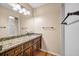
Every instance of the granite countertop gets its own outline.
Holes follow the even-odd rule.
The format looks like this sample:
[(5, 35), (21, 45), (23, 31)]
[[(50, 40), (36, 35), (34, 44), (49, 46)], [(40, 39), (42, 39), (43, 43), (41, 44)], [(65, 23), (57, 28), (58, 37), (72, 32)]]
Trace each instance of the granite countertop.
[(34, 39), (35, 38), (39, 37), (40, 35), (41, 34), (37, 35), (29, 35), (23, 36), (19, 38), (15, 38), (10, 40), (1, 41), (0, 43), (2, 46), (2, 50), (0, 50), (0, 54), (1, 53), (10, 49), (17, 46), (17, 45), (21, 44), (25, 42), (27, 42)]

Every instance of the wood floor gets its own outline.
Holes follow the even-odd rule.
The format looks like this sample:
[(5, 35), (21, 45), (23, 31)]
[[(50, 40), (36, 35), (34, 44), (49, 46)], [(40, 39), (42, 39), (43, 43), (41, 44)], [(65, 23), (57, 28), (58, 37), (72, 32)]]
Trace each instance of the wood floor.
[(56, 56), (42, 51), (36, 51), (32, 54), (34, 54), (34, 56)]

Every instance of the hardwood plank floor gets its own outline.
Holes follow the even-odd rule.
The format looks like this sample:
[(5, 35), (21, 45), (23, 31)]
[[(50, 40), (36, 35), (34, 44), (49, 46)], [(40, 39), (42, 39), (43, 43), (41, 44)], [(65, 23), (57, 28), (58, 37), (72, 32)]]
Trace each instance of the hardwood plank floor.
[(46, 52), (40, 51), (36, 51), (32, 54), (34, 54), (34, 56), (56, 56), (51, 54), (50, 54)]

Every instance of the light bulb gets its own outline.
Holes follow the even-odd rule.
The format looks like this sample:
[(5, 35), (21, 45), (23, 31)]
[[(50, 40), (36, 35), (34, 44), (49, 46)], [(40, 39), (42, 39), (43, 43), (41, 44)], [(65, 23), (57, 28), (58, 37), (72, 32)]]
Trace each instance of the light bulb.
[(22, 13), (25, 15), (30, 15), (30, 11), (28, 11), (26, 12)]
[(20, 8), (19, 13), (23, 13), (23, 10), (21, 9)]
[(24, 11), (23, 15), (27, 15), (26, 11), (25, 13)]
[(14, 19), (14, 17), (13, 16), (9, 16), (10, 19)]
[(28, 11), (24, 8), (22, 9), (24, 13), (25, 12)]
[(9, 5), (13, 8), (14, 7), (17, 5), (13, 3), (9, 3), (11, 4), (7, 4)]
[(19, 10), (15, 7), (11, 8), (15, 11)]
[(18, 4), (17, 3), (15, 7), (19, 10), (21, 9), (21, 6)]
[(27, 11), (27, 15), (30, 15), (30, 11)]

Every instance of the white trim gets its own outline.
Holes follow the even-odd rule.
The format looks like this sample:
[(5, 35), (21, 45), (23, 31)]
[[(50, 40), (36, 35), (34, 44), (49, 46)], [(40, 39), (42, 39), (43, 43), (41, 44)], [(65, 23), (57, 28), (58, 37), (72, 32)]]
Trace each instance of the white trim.
[(53, 55), (60, 56), (60, 54), (53, 52), (52, 52), (42, 49), (39, 50), (49, 53)]

